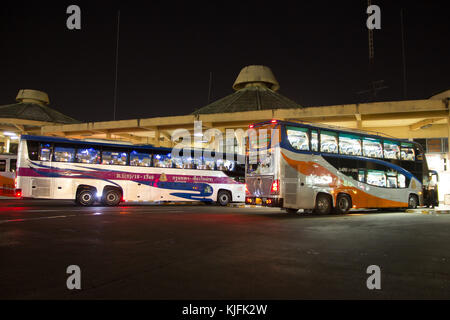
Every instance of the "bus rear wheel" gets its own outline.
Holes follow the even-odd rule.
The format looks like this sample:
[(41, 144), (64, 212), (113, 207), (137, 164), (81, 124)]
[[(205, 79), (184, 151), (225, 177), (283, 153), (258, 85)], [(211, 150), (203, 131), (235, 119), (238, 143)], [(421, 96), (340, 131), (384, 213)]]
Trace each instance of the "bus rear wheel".
[(76, 202), (80, 205), (85, 206), (90, 206), (94, 203), (95, 199), (94, 191), (90, 189), (84, 189), (79, 192), (76, 198)]
[(314, 213), (321, 215), (325, 215), (330, 213), (332, 208), (331, 197), (327, 195), (323, 194), (319, 194), (316, 199), (316, 206), (314, 210)]
[(413, 209), (417, 208), (418, 204), (418, 200), (416, 195), (411, 194), (410, 196), (409, 194), (408, 204), (408, 208)]
[(228, 191), (222, 190), (220, 190), (217, 197), (217, 202), (222, 206), (227, 206), (231, 201), (231, 195)]
[(115, 206), (119, 204), (121, 199), (121, 195), (120, 191), (113, 189), (109, 189), (111, 190), (107, 190), (104, 195), (102, 201), (103, 204), (109, 206)]
[(342, 194), (338, 196), (336, 203), (336, 207), (335, 209), (336, 213), (341, 214), (346, 214), (350, 209), (352, 205), (350, 197), (348, 195), (344, 195)]
[(284, 208), (285, 211), (289, 214), (294, 214), (298, 212), (298, 209), (290, 208)]

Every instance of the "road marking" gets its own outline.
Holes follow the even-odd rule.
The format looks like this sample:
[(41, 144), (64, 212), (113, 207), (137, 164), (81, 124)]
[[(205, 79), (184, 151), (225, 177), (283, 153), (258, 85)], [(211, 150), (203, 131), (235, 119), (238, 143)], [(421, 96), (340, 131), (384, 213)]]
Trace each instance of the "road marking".
[(0, 221), (0, 224), (4, 223), (13, 222), (22, 222), (35, 220), (52, 219), (60, 218), (73, 217), (78, 215), (63, 215), (61, 216), (56, 216), (42, 217), (30, 218), (18, 219), (4, 220)]

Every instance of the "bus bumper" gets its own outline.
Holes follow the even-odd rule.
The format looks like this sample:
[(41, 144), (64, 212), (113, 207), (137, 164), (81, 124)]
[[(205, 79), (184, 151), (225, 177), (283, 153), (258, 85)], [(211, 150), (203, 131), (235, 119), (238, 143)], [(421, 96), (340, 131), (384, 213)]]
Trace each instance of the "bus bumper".
[(253, 205), (258, 205), (270, 207), (282, 207), (283, 203), (283, 199), (281, 198), (276, 198), (258, 197), (246, 197), (246, 204)]

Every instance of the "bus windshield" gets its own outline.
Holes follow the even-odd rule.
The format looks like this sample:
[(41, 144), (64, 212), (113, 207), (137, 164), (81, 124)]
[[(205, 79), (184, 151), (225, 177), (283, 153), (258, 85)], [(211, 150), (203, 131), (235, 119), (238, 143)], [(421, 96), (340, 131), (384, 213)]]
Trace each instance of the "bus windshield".
[(247, 174), (273, 174), (274, 170), (274, 148), (273, 143), (276, 142), (271, 139), (276, 136), (276, 130), (273, 130), (272, 126), (267, 128), (266, 126), (261, 128), (255, 129), (249, 132), (246, 145), (247, 149), (247, 155), (246, 159), (247, 163)]
[(271, 174), (274, 172), (273, 149), (270, 149), (265, 152), (256, 153), (252, 156), (247, 157), (247, 174)]

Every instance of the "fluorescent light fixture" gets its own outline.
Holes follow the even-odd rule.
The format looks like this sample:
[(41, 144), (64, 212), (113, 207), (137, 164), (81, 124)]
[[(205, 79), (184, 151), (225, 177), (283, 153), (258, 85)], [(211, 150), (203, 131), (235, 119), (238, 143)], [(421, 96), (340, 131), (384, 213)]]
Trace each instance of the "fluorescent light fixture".
[(8, 132), (4, 131), (6, 132), (3, 132), (3, 135), (8, 136), (17, 136), (17, 134), (16, 133)]

